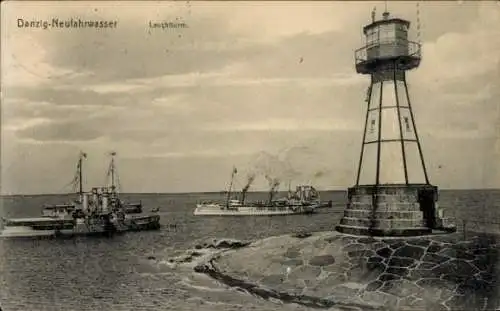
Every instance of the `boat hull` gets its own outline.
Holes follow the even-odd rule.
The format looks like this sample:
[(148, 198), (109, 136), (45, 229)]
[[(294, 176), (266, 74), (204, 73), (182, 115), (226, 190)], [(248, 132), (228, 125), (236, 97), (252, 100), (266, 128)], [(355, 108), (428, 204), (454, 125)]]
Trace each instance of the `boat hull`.
[(63, 237), (86, 236), (97, 236), (110, 235), (116, 233), (122, 232), (122, 230), (110, 230), (102, 226), (93, 226), (91, 230), (84, 225), (76, 225), (70, 229), (33, 229), (32, 227), (26, 226), (19, 227), (17, 226), (9, 226), (4, 228), (0, 233), (0, 238), (32, 238), (41, 237), (52, 238)]
[(130, 214), (138, 214), (142, 213), (142, 205), (137, 203), (138, 204), (126, 204), (124, 208), (125, 209), (125, 213)]
[(229, 209), (222, 209), (219, 207), (206, 207), (198, 205), (192, 214), (195, 216), (282, 216), (291, 215), (310, 214), (315, 212), (315, 208), (311, 206), (312, 207), (300, 207), (296, 209), (288, 208), (283, 208), (275, 207), (277, 208), (257, 207), (241, 207)]
[(127, 231), (138, 231), (155, 230), (160, 229), (161, 225), (160, 224), (160, 215), (128, 215), (126, 219)]
[(110, 236), (131, 231), (143, 231), (160, 229), (160, 217), (157, 215), (142, 215), (138, 216), (126, 217), (123, 221), (110, 223), (96, 222), (85, 222), (82, 218), (71, 222), (71, 226), (68, 220), (60, 220), (58, 224), (57, 220), (51, 221), (51, 226), (39, 227), (26, 224), (24, 225), (12, 225), (4, 226), (0, 232), (0, 238), (68, 238), (80, 236)]

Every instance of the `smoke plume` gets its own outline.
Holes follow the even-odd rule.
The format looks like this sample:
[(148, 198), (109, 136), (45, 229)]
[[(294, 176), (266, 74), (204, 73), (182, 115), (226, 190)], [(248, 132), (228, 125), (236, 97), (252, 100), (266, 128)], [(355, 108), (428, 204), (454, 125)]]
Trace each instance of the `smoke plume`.
[(268, 178), (275, 179), (280, 183), (305, 184), (315, 183), (318, 179), (323, 178), (331, 174), (328, 163), (327, 164), (321, 156), (322, 145), (314, 144), (314, 147), (304, 146), (295, 146), (284, 149), (274, 154), (264, 151), (260, 152), (250, 161), (249, 165), (256, 176), (266, 176), (270, 187), (272, 188), (273, 184)]
[(280, 180), (277, 178), (273, 178), (267, 175), (265, 175), (265, 177), (269, 184), (270, 189), (269, 194), (269, 202), (272, 202), (273, 198), (274, 195), (276, 191), (280, 184)]
[(248, 177), (246, 185), (242, 188), (241, 198), (241, 202), (244, 203), (246, 195), (247, 192), (255, 178), (255, 174), (251, 173), (250, 174)]

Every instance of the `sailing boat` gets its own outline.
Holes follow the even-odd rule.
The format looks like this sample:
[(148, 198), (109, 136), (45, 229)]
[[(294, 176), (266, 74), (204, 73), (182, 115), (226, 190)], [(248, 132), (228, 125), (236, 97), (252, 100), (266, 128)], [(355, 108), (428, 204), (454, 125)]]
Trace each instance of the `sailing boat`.
[(310, 191), (312, 187), (308, 188), (304, 187), (298, 187), (296, 193), (284, 199), (273, 200), (280, 183), (279, 179), (273, 179), (266, 175), (270, 185), (269, 197), (266, 203), (256, 202), (245, 202), (245, 197), (248, 190), (255, 177), (254, 174), (250, 176), (246, 185), (242, 190), (241, 195), (241, 199), (231, 199), (232, 189), (234, 178), (237, 173), (237, 169), (233, 167), (226, 199), (225, 203), (211, 203), (209, 202), (197, 204), (193, 214), (196, 216), (272, 216), (287, 215), (306, 214), (313, 213), (318, 204), (314, 201), (308, 200), (308, 195), (307, 191)]

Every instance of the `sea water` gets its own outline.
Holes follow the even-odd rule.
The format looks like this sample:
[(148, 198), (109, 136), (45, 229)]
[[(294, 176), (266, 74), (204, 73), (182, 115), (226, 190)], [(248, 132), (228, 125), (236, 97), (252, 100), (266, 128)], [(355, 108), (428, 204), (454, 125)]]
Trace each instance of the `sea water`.
[[(145, 212), (160, 206), (162, 229), (158, 231), (128, 233), (110, 238), (81, 238), (61, 240), (39, 240), (35, 239), (13, 240), (0, 239), (0, 305), (4, 311), (71, 311), (104, 310), (114, 311), (129, 310), (265, 310), (311, 310), (303, 306), (264, 300), (229, 288), (212, 280), (208, 276), (196, 273), (189, 267), (171, 267), (159, 264), (209, 238), (256, 239), (304, 230), (315, 231), (333, 230), (341, 217), (346, 199), (346, 192), (321, 192), (322, 200), (333, 200), (333, 208), (325, 209), (314, 215), (297, 215), (272, 217), (196, 217), (192, 215), (196, 202), (223, 199), (220, 194), (148, 194), (126, 195), (126, 199), (132, 201), (142, 200)], [(440, 194), (439, 205), (445, 208), (445, 216), (457, 217), (459, 230), (463, 227), (463, 219), (467, 219), (466, 228), (500, 232), (500, 213), (500, 191), (491, 190), (451, 191), (442, 190)], [(1, 198), (0, 217), (38, 216), (43, 204), (63, 203), (68, 200), (68, 196), (11, 196)], [(265, 200), (266, 193), (251, 193), (248, 200)]]

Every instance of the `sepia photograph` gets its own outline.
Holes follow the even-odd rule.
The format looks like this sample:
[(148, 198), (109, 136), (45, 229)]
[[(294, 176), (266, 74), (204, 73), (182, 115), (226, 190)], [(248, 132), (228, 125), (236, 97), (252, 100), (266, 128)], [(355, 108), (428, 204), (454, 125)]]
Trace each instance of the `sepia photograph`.
[(0, 153), (0, 311), (250, 311), (500, 311), (500, 1), (11, 1), (1, 2)]

